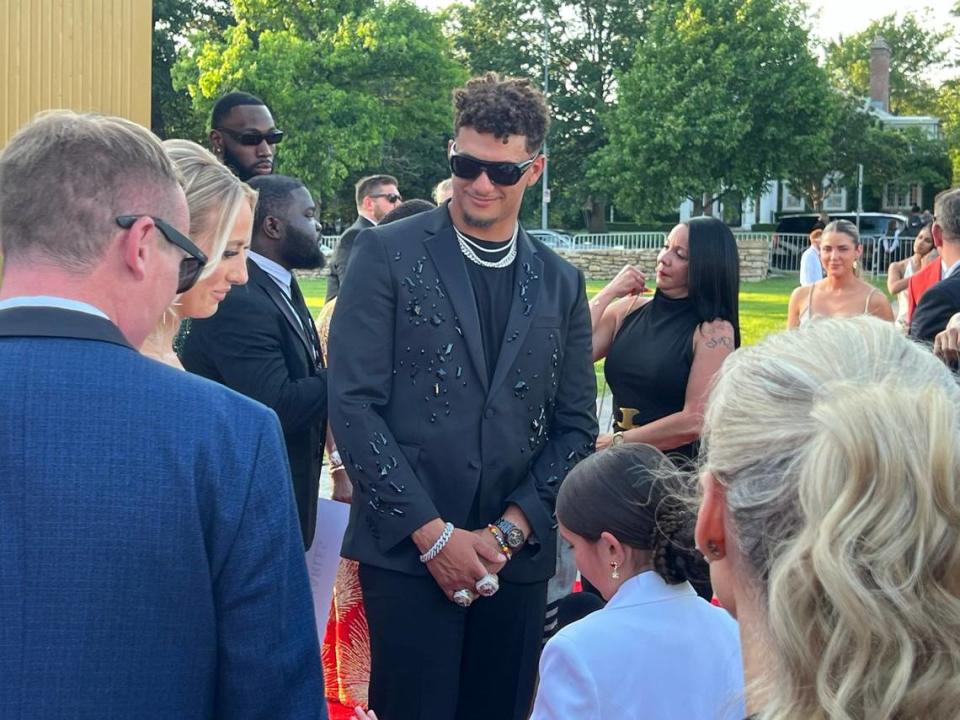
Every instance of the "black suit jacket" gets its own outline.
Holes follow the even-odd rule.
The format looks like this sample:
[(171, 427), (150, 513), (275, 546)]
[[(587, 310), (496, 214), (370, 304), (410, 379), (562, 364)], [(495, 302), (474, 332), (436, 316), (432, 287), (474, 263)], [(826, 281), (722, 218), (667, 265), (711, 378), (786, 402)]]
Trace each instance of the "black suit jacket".
[(364, 229), (375, 227), (374, 223), (360, 215), (357, 220), (343, 233), (338, 242), (331, 261), (328, 279), (326, 301), (328, 302), (339, 294), (340, 289), (357, 235)]
[(342, 555), (365, 563), (410, 574), (426, 574), (410, 534), (437, 516), (467, 530), (471, 516), (479, 528), (498, 519), (510, 503), (518, 505), (529, 520), (537, 543), (519, 551), (500, 574), (506, 579), (522, 582), (544, 581), (554, 573), (556, 546), (554, 504), (561, 480), (574, 464), (593, 450), (598, 427), (595, 415), (596, 386), (591, 353), (591, 327), (583, 274), (540, 243), (519, 232), (515, 289), (502, 348), (492, 381), (488, 378), (475, 299), (446, 206), (359, 234), (351, 261), (351, 282), (344, 286), (333, 315), (330, 342), (330, 422), (355, 489)]
[[(276, 284), (252, 259), (247, 261), (249, 280), (246, 285), (233, 288), (211, 318), (193, 321), (181, 347), (180, 359), (187, 370), (225, 385), (272, 408), (280, 419), (288, 454), (305, 548), (309, 547), (313, 539), (327, 411), (327, 381), (325, 368), (313, 365), (310, 342)], [(284, 476), (278, 469), (278, 480)]]
[(936, 334), (944, 330), (952, 315), (960, 311), (960, 272), (956, 272), (949, 277), (937, 283), (925, 292), (917, 306), (911, 319), (910, 334), (914, 339), (930, 342), (934, 340)]

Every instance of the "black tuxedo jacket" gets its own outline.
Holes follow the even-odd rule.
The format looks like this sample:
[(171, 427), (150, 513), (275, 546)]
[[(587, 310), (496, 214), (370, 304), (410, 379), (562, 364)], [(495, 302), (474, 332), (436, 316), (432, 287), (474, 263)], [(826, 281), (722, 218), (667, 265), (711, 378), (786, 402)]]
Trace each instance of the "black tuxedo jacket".
[(347, 265), (357, 236), (364, 229), (375, 227), (374, 223), (360, 215), (355, 222), (343, 233), (338, 242), (331, 261), (328, 279), (326, 300), (328, 302), (339, 294), (340, 288), (347, 269)]
[(910, 336), (918, 340), (932, 342), (937, 334), (944, 330), (952, 315), (960, 311), (960, 271), (937, 283), (925, 292), (915, 310), (911, 319)]
[[(252, 260), (247, 261), (249, 280), (246, 285), (233, 288), (211, 318), (193, 321), (181, 349), (180, 358), (186, 370), (219, 382), (275, 410), (282, 424), (305, 548), (310, 546), (313, 538), (327, 413), (327, 381), (325, 368), (313, 365), (310, 339), (291, 310), (278, 285)], [(285, 476), (278, 468), (278, 481)]]
[(498, 519), (509, 504), (519, 505), (531, 523), (535, 543), (519, 551), (500, 574), (519, 583), (545, 580), (554, 573), (556, 546), (554, 506), (560, 483), (572, 465), (593, 451), (597, 430), (595, 411), (596, 386), (591, 353), (591, 325), (582, 273), (521, 230), (515, 269), (516, 284), (503, 343), (492, 382), (488, 377), (475, 298), (446, 207), (360, 233), (350, 263), (350, 282), (344, 286), (333, 315), (330, 342), (330, 423), (355, 490), (342, 555), (365, 563), (410, 574), (426, 574), (410, 534), (436, 517), (472, 531)]

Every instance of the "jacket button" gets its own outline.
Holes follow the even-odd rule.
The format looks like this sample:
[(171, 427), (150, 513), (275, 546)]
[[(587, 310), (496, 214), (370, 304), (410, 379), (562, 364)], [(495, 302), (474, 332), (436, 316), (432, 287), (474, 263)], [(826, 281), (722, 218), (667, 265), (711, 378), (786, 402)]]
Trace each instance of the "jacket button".
[(492, 418), (494, 416), (495, 412), (492, 408), (487, 408), (484, 413), (484, 417), (488, 419)]
[(468, 467), (473, 470), (478, 470), (481, 466), (479, 462), (475, 460), (472, 460), (468, 462)]

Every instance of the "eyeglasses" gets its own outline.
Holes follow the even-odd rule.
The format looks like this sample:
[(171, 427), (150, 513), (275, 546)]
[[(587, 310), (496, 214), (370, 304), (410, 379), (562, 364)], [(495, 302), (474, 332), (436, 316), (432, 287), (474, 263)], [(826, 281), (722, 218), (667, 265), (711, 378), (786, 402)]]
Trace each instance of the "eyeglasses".
[(142, 217), (150, 217), (167, 241), (188, 253), (188, 257), (183, 258), (180, 262), (177, 294), (183, 293), (190, 289), (197, 282), (208, 259), (206, 255), (186, 236), (181, 233), (168, 223), (156, 217), (140, 215), (124, 215), (116, 218), (116, 222), (121, 228), (130, 229), (137, 220)]
[(458, 178), (470, 180), (476, 179), (482, 172), (486, 172), (489, 180), (495, 184), (503, 186), (511, 186), (517, 184), (525, 172), (536, 160), (542, 154), (539, 149), (531, 159), (519, 163), (486, 161), (458, 153), (454, 145), (449, 160), (451, 171)]
[(215, 128), (220, 132), (225, 133), (236, 141), (245, 146), (257, 146), (265, 141), (271, 145), (279, 144), (283, 140), (284, 134), (282, 130), (273, 130), (266, 133), (262, 133), (258, 131), (252, 131), (240, 132), (226, 128)]
[(385, 198), (389, 203), (394, 204), (402, 201), (401, 195), (394, 193), (374, 193), (367, 196), (374, 198)]

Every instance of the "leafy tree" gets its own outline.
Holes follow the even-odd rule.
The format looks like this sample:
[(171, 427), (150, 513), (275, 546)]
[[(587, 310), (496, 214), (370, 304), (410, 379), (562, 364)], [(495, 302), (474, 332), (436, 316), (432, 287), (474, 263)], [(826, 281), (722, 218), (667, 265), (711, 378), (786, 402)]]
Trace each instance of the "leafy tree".
[(871, 22), (865, 30), (840, 40), (829, 43), (826, 49), (826, 66), (835, 85), (858, 97), (869, 97), (871, 47), (876, 37), (881, 37), (891, 46), (890, 111), (897, 115), (928, 114), (935, 110), (935, 89), (926, 78), (930, 72), (943, 66), (949, 56), (944, 43), (952, 34), (949, 28), (938, 28), (926, 17), (909, 11), (900, 18), (892, 14)]
[(792, 192), (805, 200), (809, 207), (816, 210), (822, 209), (825, 198), (841, 186), (849, 184), (857, 175), (857, 165), (874, 159), (872, 150), (876, 143), (872, 141), (876, 130), (874, 118), (864, 110), (863, 103), (840, 92), (828, 88), (818, 106), (818, 121), (796, 154), (788, 158), (787, 172), (784, 177), (789, 181)]
[[(941, 120), (944, 137), (952, 163), (952, 185), (960, 185), (960, 77), (942, 83), (937, 96), (937, 115)], [(960, 14), (960, 6), (958, 6), (958, 14)]]
[(228, 0), (154, 0), (152, 9), (153, 17), (152, 60), (152, 91), (151, 126), (154, 133), (163, 138), (178, 137), (198, 139), (203, 129), (191, 112), (191, 100), (188, 94), (173, 87), (171, 72), (177, 56), (178, 44), (184, 41), (189, 34), (202, 30), (223, 30), (232, 20)]
[(822, 101), (830, 95), (825, 75), (808, 49), (808, 34), (797, 5), (787, 0), (685, 0), (681, 3), (658, 2), (648, 17), (646, 35), (639, 41), (632, 67), (620, 79), (619, 105), (606, 117), (610, 131), (609, 144), (598, 153), (591, 171), (592, 181), (613, 191), (618, 207), (639, 216), (653, 216), (689, 197), (697, 208), (711, 204), (723, 190), (735, 190), (747, 196), (759, 194), (768, 182), (781, 176), (816, 132)]
[(195, 38), (189, 49), (181, 55), (175, 74), (178, 85), (188, 90), (196, 113), (206, 118), (217, 97), (237, 88), (256, 94), (271, 106), (277, 123), (288, 133), (278, 151), (278, 171), (299, 177), (324, 200), (324, 219), (348, 221), (353, 215), (352, 183), (361, 175), (377, 171), (396, 173), (406, 196), (427, 197), (432, 185), (447, 175), (444, 150), (451, 123), (450, 89), (462, 82), (466, 73), (454, 58), (437, 17), (407, 1), (341, 4), (346, 13), (310, 12), (321, 4), (312, 0), (236, 0), (236, 26)]

